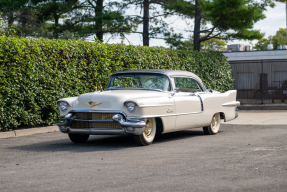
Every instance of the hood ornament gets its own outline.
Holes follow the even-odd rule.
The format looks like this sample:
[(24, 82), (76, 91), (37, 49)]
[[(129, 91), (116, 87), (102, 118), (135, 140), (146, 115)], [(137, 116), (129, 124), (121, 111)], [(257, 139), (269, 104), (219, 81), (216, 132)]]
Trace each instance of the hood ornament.
[(99, 103), (92, 101), (88, 102), (90, 103), (84, 103), (87, 105), (92, 108), (93, 107), (97, 106), (103, 103)]

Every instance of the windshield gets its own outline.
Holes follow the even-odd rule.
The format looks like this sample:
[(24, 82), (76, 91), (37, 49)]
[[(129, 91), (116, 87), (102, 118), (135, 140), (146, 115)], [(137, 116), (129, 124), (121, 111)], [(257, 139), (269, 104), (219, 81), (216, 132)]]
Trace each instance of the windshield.
[(132, 73), (127, 73), (123, 74), (116, 74), (112, 76), (111, 76), (107, 89), (144, 89), (153, 90), (170, 91), (170, 83), (168, 78), (164, 75), (160, 74), (156, 74)]

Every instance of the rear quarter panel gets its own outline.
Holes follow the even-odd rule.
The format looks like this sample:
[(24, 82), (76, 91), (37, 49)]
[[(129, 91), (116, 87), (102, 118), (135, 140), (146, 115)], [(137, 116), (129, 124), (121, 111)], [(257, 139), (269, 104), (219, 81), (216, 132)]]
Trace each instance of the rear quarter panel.
[[(235, 114), (235, 109), (238, 104), (239, 106), (239, 102), (236, 102), (236, 98), (237, 92), (236, 90), (231, 90), (224, 93), (207, 93), (199, 94), (202, 99), (203, 103), (204, 112), (202, 114), (203, 118), (202, 119), (201, 126), (207, 126), (210, 124), (212, 117), (215, 113), (221, 112), (224, 113), (225, 117), (225, 121), (229, 121), (235, 118), (236, 112)], [(227, 103), (234, 103), (234, 105), (223, 105)]]

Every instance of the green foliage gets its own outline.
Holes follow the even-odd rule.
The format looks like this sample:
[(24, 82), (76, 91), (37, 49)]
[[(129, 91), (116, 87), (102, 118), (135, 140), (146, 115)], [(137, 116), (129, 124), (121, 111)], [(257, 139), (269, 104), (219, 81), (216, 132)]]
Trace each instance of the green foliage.
[(96, 86), (99, 90), (101, 85), (106, 88), (109, 76), (114, 72), (129, 69), (176, 69), (190, 71), (196, 74), (201, 78), (208, 88), (221, 91), (225, 91), (231, 88), (232, 78), (228, 62), (221, 52), (191, 52), (172, 50), (174, 49), (135, 46), (128, 46), (121, 44), (105, 44), (75, 40), (59, 40), (19, 38), (2, 36), (0, 41), (0, 130), (7, 130), (21, 126), (34, 126), (42, 124), (51, 125), (58, 116), (58, 110), (56, 106), (56, 101), (61, 98), (75, 96), (88, 92), (94, 91)]
[(4, 35), (7, 36), (16, 36), (17, 30), (18, 29), (14, 26), (7, 26), (3, 20), (1, 18), (2, 15), (0, 11), (0, 36)]
[[(213, 51), (213, 43), (215, 43), (215, 50), (217, 51), (221, 51), (226, 48), (227, 42), (229, 41), (225, 40), (224, 40), (213, 38), (214, 39), (210, 39), (201, 43), (201, 51)], [(174, 48), (176, 48), (181, 50), (185, 50), (192, 51), (193, 49), (193, 40), (191, 39), (184, 41), (179, 40), (176, 38), (171, 38), (167, 41), (166, 42), (172, 46), (169, 47)]]
[(286, 29), (284, 28), (279, 28), (279, 29), (274, 36), (269, 36), (267, 39), (265, 38), (260, 39), (257, 43), (256, 43), (254, 48), (257, 50), (267, 50), (267, 48), (268, 44), (272, 43), (273, 47), (273, 49), (277, 49), (278, 46), (283, 45), (287, 45), (286, 36)]
[(255, 44), (254, 49), (259, 50), (267, 50), (268, 44), (270, 44), (272, 37), (273, 36), (269, 36), (267, 40), (267, 38), (263, 38), (259, 40), (257, 40), (259, 41)]
[[(186, 0), (177, 0), (165, 6), (165, 8), (174, 11), (178, 14), (183, 16), (189, 19), (194, 19), (194, 41), (193, 39), (194, 50), (200, 50), (200, 44), (205, 41), (215, 38), (226, 40), (241, 39), (249, 40), (260, 39), (265, 35), (258, 30), (253, 30), (254, 23), (265, 18), (264, 12), (267, 6), (274, 6), (273, 0), (226, 0), (192, 0), (194, 1)], [(175, 37), (173, 34), (171, 37)]]
[(276, 35), (272, 37), (272, 42), (274, 49), (278, 49), (276, 48), (280, 45), (287, 45), (286, 36), (286, 29), (282, 28), (280, 28), (276, 33)]

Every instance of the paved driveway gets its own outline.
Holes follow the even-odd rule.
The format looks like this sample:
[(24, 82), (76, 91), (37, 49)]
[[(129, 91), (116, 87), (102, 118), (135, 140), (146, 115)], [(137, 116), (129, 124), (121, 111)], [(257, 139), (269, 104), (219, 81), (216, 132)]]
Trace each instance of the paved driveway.
[(186, 191), (253, 191), (283, 191), (287, 190), (287, 125), (243, 125), (223, 124), (219, 134), (212, 136), (203, 135), (202, 129), (198, 129), (166, 134), (156, 140), (151, 146), (143, 147), (137, 147), (131, 137), (115, 136), (92, 136), (86, 144), (78, 145), (72, 144), (66, 135), (59, 132), (37, 134), (23, 137), (0, 139), (0, 192), (23, 191), (59, 191), (63, 192), (80, 191)]
[(226, 124), (230, 124), (247, 125), (245, 124), (254, 125), (287, 125), (287, 112), (286, 110), (278, 111), (264, 111), (258, 110), (260, 111), (241, 111), (239, 112), (239, 116), (237, 119), (224, 123)]

